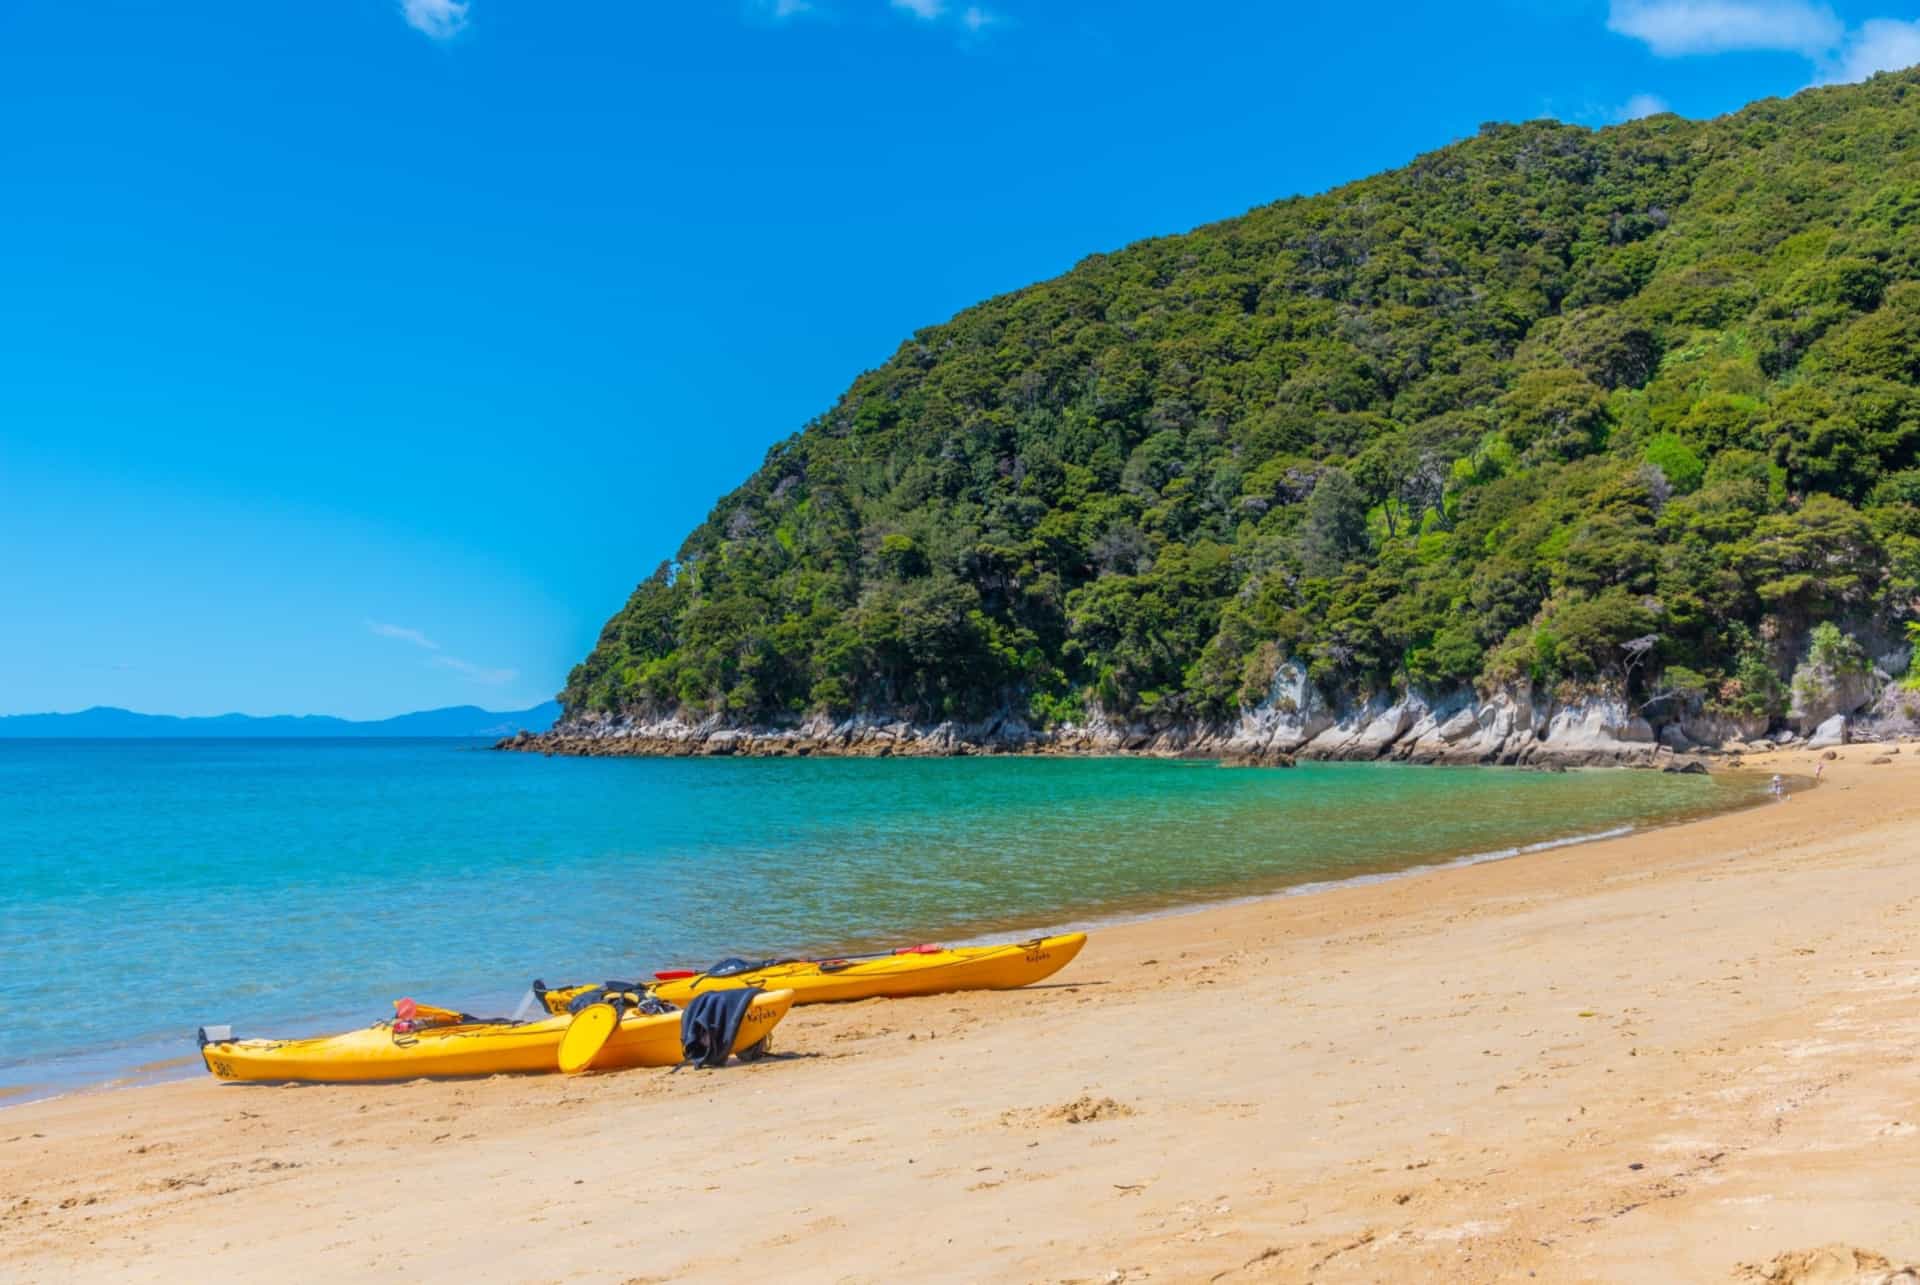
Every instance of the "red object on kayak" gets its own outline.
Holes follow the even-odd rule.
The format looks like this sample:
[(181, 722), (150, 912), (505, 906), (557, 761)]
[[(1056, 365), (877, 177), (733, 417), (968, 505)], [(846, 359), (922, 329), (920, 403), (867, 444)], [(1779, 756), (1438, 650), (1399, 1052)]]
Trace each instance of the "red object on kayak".
[(698, 975), (695, 970), (681, 969), (677, 970), (670, 970), (656, 971), (654, 975), (656, 979), (660, 981), (679, 980), (693, 977)]
[(402, 1021), (410, 1021), (417, 1016), (417, 1002), (411, 998), (403, 998), (395, 1001), (396, 1019)]
[(897, 955), (932, 954), (941, 952), (944, 948), (936, 944), (927, 943), (909, 947), (898, 948), (893, 953)]

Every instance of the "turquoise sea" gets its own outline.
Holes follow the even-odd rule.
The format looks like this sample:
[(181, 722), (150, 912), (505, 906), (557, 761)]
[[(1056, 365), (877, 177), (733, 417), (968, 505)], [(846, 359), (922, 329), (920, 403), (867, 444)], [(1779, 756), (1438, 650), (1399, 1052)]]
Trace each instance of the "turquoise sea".
[(298, 1034), (374, 1021), (402, 994), (486, 1012), (509, 1012), (531, 979), (595, 979), (743, 954), (841, 950), (1099, 922), (1184, 904), (1288, 889), (1680, 819), (1754, 798), (1752, 782), (1634, 771), (1545, 772), (1312, 764), (1293, 770), (1228, 770), (1209, 763), (1111, 759), (799, 760), (546, 759), (452, 741), (0, 741), (0, 1097), (113, 1078), (179, 1072), (198, 1023), (232, 1022), (242, 1034)]

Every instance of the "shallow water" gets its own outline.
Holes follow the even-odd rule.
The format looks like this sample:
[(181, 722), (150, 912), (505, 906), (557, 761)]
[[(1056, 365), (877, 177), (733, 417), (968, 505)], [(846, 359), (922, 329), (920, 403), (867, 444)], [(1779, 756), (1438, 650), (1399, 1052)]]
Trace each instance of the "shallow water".
[(481, 1011), (507, 1011), (530, 979), (594, 979), (741, 954), (835, 950), (1106, 919), (1680, 819), (1753, 799), (1756, 782), (1625, 770), (1549, 773), (1326, 763), (1284, 770), (1227, 770), (1208, 763), (1121, 759), (783, 760), (558, 759), (488, 752), (457, 741), (356, 741), (0, 742), (0, 1087), (51, 1087), (176, 1068), (199, 1022), (233, 1022), (242, 1034), (296, 1033), (373, 1021), (404, 993)]

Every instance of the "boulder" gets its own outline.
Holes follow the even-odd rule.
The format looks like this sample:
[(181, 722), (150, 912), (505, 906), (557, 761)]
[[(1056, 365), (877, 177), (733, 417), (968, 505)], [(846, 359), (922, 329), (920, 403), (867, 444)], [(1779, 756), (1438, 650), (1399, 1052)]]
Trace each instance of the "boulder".
[(1480, 725), (1477, 710), (1471, 706), (1461, 709), (1437, 727), (1434, 734), (1441, 740), (1449, 744), (1456, 743), (1480, 729)]
[(1848, 739), (1848, 721), (1845, 715), (1835, 714), (1818, 724), (1808, 742), (1808, 748), (1817, 749), (1846, 744)]

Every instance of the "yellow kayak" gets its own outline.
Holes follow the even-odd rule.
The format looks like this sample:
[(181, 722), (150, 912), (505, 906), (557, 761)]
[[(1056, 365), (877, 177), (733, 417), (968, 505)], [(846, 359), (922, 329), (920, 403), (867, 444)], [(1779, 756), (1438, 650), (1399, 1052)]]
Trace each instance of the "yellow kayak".
[[(569, 1014), (524, 1023), (467, 1021), (399, 1031), (390, 1020), (336, 1036), (291, 1040), (247, 1039), (209, 1042), (201, 1050), (207, 1069), (219, 1079), (238, 1081), (341, 1083), (558, 1071), (559, 1044), (572, 1019)], [(623, 1017), (587, 1070), (676, 1066), (682, 1061), (681, 1013), (649, 1015), (630, 1010)], [(765, 1040), (795, 1002), (792, 991), (770, 990), (754, 999), (742, 1018), (732, 1053), (750, 1053)]]
[[(945, 949), (922, 947), (876, 957), (835, 960), (780, 961), (719, 975), (712, 973), (665, 974), (646, 988), (657, 997), (682, 1006), (705, 991), (752, 986), (792, 990), (795, 1003), (847, 1001), (879, 997), (897, 998), (978, 989), (1013, 989), (1044, 980), (1071, 962), (1085, 945), (1086, 933), (1070, 933), (1021, 943)], [(543, 990), (542, 997), (551, 1012), (565, 1012), (572, 999), (593, 987), (577, 986)]]

